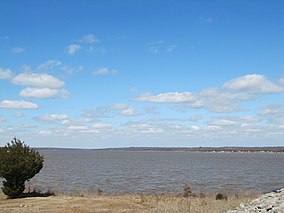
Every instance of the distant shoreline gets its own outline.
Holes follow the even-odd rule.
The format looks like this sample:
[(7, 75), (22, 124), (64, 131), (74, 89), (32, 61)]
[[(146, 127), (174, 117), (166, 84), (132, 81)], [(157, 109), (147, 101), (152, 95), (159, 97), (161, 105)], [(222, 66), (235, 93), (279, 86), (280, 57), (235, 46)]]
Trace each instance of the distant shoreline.
[(136, 151), (141, 152), (194, 152), (215, 153), (284, 153), (284, 146), (278, 146), (276, 147), (132, 147), (110, 148), (91, 149), (75, 148), (65, 148), (41, 147), (37, 147), (34, 149), (41, 150), (55, 150), (53, 151), (60, 150), (88, 150), (109, 151), (128, 151), (132, 152)]

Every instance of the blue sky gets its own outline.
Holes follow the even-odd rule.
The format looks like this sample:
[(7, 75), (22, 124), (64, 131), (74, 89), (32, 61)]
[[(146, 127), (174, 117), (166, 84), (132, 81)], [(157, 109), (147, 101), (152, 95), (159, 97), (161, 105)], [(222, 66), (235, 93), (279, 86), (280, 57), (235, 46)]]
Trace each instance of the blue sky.
[(149, 1), (127, 0), (117, 1), (65, 0), (29, 1), (10, 0), (0, 2), (0, 145), (4, 145), (16, 136), (32, 146), (43, 147), (67, 147), (90, 148), (136, 146), (273, 146), (284, 145), (284, 4), (281, 0), (268, 1), (223, 0), (211, 1)]

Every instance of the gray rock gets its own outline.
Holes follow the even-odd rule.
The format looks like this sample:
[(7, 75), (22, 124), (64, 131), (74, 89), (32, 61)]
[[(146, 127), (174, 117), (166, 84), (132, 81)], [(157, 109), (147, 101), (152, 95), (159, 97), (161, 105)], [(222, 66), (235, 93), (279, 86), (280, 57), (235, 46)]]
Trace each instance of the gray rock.
[(273, 192), (265, 194), (258, 198), (252, 201), (249, 205), (245, 205), (241, 203), (239, 207), (233, 210), (230, 210), (223, 213), (284, 213), (284, 188), (274, 191)]

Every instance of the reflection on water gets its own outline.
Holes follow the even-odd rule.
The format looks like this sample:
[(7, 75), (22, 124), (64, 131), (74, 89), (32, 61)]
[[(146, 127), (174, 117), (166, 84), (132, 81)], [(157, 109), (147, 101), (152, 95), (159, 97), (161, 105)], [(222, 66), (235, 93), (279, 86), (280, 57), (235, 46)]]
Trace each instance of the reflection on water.
[(192, 187), (194, 191), (213, 191), (224, 189), (237, 191), (245, 189), (250, 189), (265, 192), (284, 187), (284, 154), (258, 153), (251, 154), (237, 153), (201, 153), (179, 152), (136, 152), (114, 151), (82, 150), (42, 150), (41, 152), (45, 158), (45, 162), (44, 167), (41, 172), (30, 181), (27, 185), (40, 187), (44, 189), (50, 189), (61, 192), (70, 193), (81, 191), (86, 192), (96, 192), (98, 188), (109, 193), (136, 192), (143, 191), (152, 192), (181, 192), (183, 187), (184, 183), (189, 183)]

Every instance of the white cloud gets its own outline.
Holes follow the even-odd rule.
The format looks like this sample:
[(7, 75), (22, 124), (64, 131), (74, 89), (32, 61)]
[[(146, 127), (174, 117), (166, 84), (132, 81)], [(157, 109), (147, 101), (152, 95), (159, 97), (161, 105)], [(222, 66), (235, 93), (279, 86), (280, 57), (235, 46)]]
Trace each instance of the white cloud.
[(222, 88), (231, 89), (227, 90), (216, 88), (209, 88), (195, 94), (188, 92), (171, 92), (163, 93), (156, 95), (151, 95), (151, 93), (146, 93), (139, 96), (133, 99), (135, 101), (145, 102), (160, 103), (169, 103), (176, 104), (171, 108), (179, 111), (183, 111), (194, 108), (204, 108), (211, 112), (222, 113), (230, 113), (241, 110), (241, 103), (247, 101), (255, 99), (261, 97), (256, 94), (263, 93), (268, 93), (279, 92), (283, 91), (283, 88), (273, 83), (268, 80), (262, 75), (247, 75), (230, 81), (224, 84)]
[(236, 90), (240, 90), (255, 93), (274, 93), (283, 91), (283, 88), (277, 85), (266, 79), (267, 78), (263, 75), (255, 74), (250, 74), (232, 80), (224, 84), (223, 87), (227, 89)]
[(80, 126), (87, 123), (91, 123), (95, 122), (95, 119), (89, 118), (76, 118), (78, 119), (70, 120), (64, 120), (60, 123), (64, 126)]
[(266, 121), (266, 123), (274, 126), (283, 125), (284, 123), (284, 105), (270, 105), (262, 108), (259, 114), (264, 121)]
[(88, 126), (80, 125), (81, 126), (77, 125), (78, 126), (73, 125), (71, 126), (69, 126), (68, 129), (71, 130), (87, 130), (90, 128)]
[(163, 133), (164, 131), (164, 129), (159, 126), (159, 127), (152, 124), (148, 124), (140, 121), (141, 122), (128, 122), (124, 124), (126, 128), (125, 133), (130, 135), (135, 134), (135, 135), (141, 133), (145, 136), (144, 133), (151, 134)]
[(167, 93), (162, 93), (155, 96), (154, 96), (149, 93), (143, 94), (135, 98), (134, 97), (134, 101), (146, 102), (161, 103), (195, 103), (198, 101), (200, 101), (197, 96), (192, 93), (188, 92), (169, 92)]
[(104, 123), (97, 123), (91, 126), (91, 128), (95, 129), (100, 129), (109, 128), (112, 126), (110, 124)]
[(204, 90), (199, 94), (202, 99), (204, 103), (204, 107), (210, 111), (220, 113), (230, 113), (235, 111), (240, 110), (239, 102), (241, 101), (250, 100), (252, 97), (252, 95), (244, 93), (239, 93), (225, 92), (215, 88), (212, 88)]
[(62, 90), (58, 90), (58, 96), (64, 99), (67, 99), (71, 97), (71, 94), (68, 90), (64, 89), (60, 89)]
[(121, 111), (121, 115), (126, 116), (130, 116), (137, 115), (135, 108), (131, 107), (127, 107), (129, 108), (124, 109)]
[(200, 127), (194, 125), (190, 127), (192, 129), (190, 130), (199, 131), (200, 129)]
[(5, 69), (0, 67), (0, 79), (11, 79), (12, 78), (14, 74), (13, 73), (10, 69)]
[(72, 74), (83, 70), (84, 66), (82, 65), (77, 66), (79, 67), (72, 67), (67, 65), (63, 65), (60, 67), (60, 71), (61, 70), (67, 73), (68, 74)]
[(136, 109), (132, 107), (128, 107), (128, 108), (121, 111), (121, 115), (128, 116), (132, 116), (137, 114), (135, 110)]
[(218, 120), (217, 120), (207, 123), (211, 126), (231, 126), (237, 124), (236, 121), (234, 121), (226, 119), (220, 119)]
[(46, 74), (28, 73), (24, 73), (18, 75), (12, 79), (12, 82), (15, 84), (21, 85), (30, 86), (41, 88), (59, 88), (64, 86), (64, 82), (50, 75)]
[(67, 46), (66, 50), (67, 48), (67, 52), (69, 55), (73, 55), (74, 54), (82, 48), (80, 45), (74, 44), (72, 44), (68, 46)]
[(96, 43), (100, 43), (100, 40), (92, 34), (88, 34), (88, 35), (83, 36), (81, 40), (81, 42), (87, 43), (90, 44)]
[(12, 52), (18, 54), (22, 53), (26, 50), (25, 49), (20, 47), (16, 47), (12, 49)]
[(67, 130), (78, 131), (78, 132), (87, 133), (101, 133), (103, 130), (106, 134), (106, 131), (112, 131), (113, 129), (111, 125), (106, 123), (97, 123), (93, 125), (78, 125), (70, 123), (70, 124), (67, 128)]
[(213, 112), (224, 113), (228, 113), (233, 112), (240, 109), (239, 102), (251, 99), (252, 95), (247, 94), (243, 93), (227, 93), (217, 89), (211, 88), (212, 89), (207, 89), (198, 94), (194, 94), (189, 92), (174, 92), (162, 93), (154, 96), (149, 93), (143, 94), (133, 99), (135, 101), (145, 102), (160, 103), (171, 103), (176, 104), (181, 103), (183, 104), (173, 106), (173, 109), (180, 111), (187, 110), (193, 108), (205, 108)]
[(44, 63), (39, 65), (38, 68), (40, 70), (48, 71), (58, 67), (58, 66), (62, 65), (62, 62), (61, 61), (52, 59), (53, 60), (49, 60), (45, 62)]
[(83, 66), (81, 65), (80, 65), (77, 67), (67, 66), (69, 65), (63, 64), (61, 61), (54, 59), (50, 60), (47, 60), (47, 61), (43, 63), (38, 66), (38, 70), (46, 72), (58, 72), (60, 70), (66, 72), (68, 74), (72, 74), (79, 71), (83, 70)]
[(38, 107), (38, 105), (32, 102), (25, 101), (19, 100), (21, 101), (15, 100), (5, 100), (1, 102), (0, 103), (0, 108), (13, 109), (37, 109)]
[(64, 120), (68, 119), (68, 115), (64, 114), (49, 114), (41, 116), (38, 118), (43, 121), (53, 121), (60, 120)]
[(38, 135), (45, 136), (49, 136), (53, 134), (52, 131), (48, 130), (40, 130), (38, 133)]
[(95, 75), (107, 75), (109, 72), (108, 68), (104, 67), (103, 67), (101, 68), (100, 68), (92, 73)]
[(37, 98), (41, 99), (50, 98), (54, 97), (58, 95), (58, 91), (56, 89), (42, 88), (33, 88), (27, 87), (21, 91), (19, 95), (22, 97), (33, 98)]
[(113, 105), (112, 105), (108, 108), (111, 108), (109, 109), (116, 112), (120, 114), (120, 115), (127, 116), (132, 116), (137, 115), (137, 113), (134, 107), (132, 107), (122, 103), (118, 103)]
[(260, 114), (263, 116), (267, 116), (280, 117), (284, 117), (284, 106), (282, 105), (271, 105), (269, 106), (263, 107)]
[(242, 121), (249, 123), (256, 123), (260, 121), (260, 118), (259, 117), (251, 116), (244, 116), (246, 117), (242, 117)]
[(96, 75), (94, 76), (99, 75), (104, 75), (113, 74), (113, 75), (117, 74), (118, 71), (115, 69), (113, 69), (111, 70), (106, 67), (102, 67), (98, 69), (93, 72), (93, 75)]

